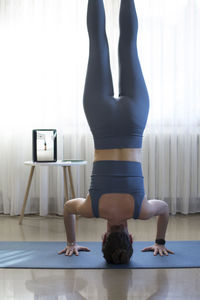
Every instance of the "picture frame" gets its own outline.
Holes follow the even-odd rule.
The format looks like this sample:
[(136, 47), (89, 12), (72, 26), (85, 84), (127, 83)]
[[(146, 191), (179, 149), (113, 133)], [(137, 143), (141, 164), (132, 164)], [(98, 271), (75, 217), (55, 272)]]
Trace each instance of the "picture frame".
[(32, 132), (32, 138), (33, 162), (56, 162), (57, 160), (57, 130), (55, 129), (34, 129)]

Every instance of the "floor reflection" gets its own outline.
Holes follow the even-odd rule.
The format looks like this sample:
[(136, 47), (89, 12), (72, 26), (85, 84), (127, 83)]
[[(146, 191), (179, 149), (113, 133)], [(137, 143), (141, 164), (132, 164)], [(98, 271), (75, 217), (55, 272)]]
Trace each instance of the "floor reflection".
[(106, 299), (111, 300), (115, 299), (126, 300), (143, 296), (142, 300), (143, 299), (147, 300), (160, 299), (166, 299), (168, 294), (169, 288), (167, 273), (167, 270), (163, 269), (141, 270), (131, 270), (128, 269), (124, 270), (104, 270), (102, 273), (102, 279), (103, 285), (106, 291), (107, 297)]
[(167, 273), (168, 272), (164, 269), (158, 269), (160, 270), (156, 270), (155, 278), (153, 284), (156, 288), (156, 291), (150, 296), (146, 299), (146, 300), (167, 299), (168, 294), (169, 290), (169, 283)]
[(106, 289), (107, 295), (107, 299), (110, 300), (117, 299), (121, 299), (125, 300), (128, 299), (128, 295), (129, 289), (132, 285), (132, 270), (104, 270), (102, 274), (102, 279), (104, 288)]
[(60, 296), (64, 296), (64, 299), (70, 300), (74, 299), (81, 300), (86, 300), (86, 298), (81, 295), (80, 292), (82, 290), (87, 286), (88, 282), (84, 279), (78, 276), (77, 270), (70, 270), (61, 275), (57, 275), (52, 274), (51, 276), (45, 276), (41, 277), (37, 275), (38, 271), (31, 270), (32, 280), (27, 280), (25, 283), (26, 288), (34, 294), (34, 299), (45, 300), (43, 299), (53, 300), (57, 300)]

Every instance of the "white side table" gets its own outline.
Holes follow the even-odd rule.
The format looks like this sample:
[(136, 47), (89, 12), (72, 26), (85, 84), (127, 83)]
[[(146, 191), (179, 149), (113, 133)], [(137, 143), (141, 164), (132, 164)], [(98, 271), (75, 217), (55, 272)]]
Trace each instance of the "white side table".
[(67, 202), (68, 198), (68, 190), (67, 179), (66, 168), (68, 169), (68, 173), (69, 177), (70, 185), (72, 196), (72, 198), (75, 198), (75, 193), (74, 189), (73, 180), (71, 172), (71, 166), (75, 166), (86, 165), (88, 161), (80, 160), (69, 161), (71, 160), (68, 161), (46, 162), (43, 163), (30, 161), (24, 162), (25, 165), (31, 166), (31, 168), (27, 186), (23, 204), (20, 216), (19, 223), (21, 226), (24, 217), (24, 213), (26, 206), (27, 201), (32, 180), (33, 174), (36, 166), (47, 166), (45, 167), (53, 166), (62, 167), (63, 169), (64, 183), (65, 197)]

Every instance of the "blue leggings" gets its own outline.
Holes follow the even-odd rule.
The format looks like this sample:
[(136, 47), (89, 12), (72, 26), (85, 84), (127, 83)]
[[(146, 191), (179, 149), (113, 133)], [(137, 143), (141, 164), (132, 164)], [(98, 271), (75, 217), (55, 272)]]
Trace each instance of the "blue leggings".
[(84, 111), (94, 138), (95, 149), (130, 148), (141, 148), (143, 133), (147, 120), (149, 108), (149, 99), (138, 56), (136, 42), (137, 38), (138, 22), (134, 2), (133, 0), (121, 0), (120, 13), (119, 62), (119, 97), (114, 99), (113, 86), (110, 65), (108, 44), (105, 29), (105, 14), (103, 0), (88, 0), (88, 6), (87, 21), (90, 44), (89, 49), (89, 58), (83, 99)]
[[(114, 99), (113, 86), (110, 65), (108, 44), (105, 29), (105, 16), (103, 0), (88, 0), (88, 6), (87, 21), (90, 44), (89, 53), (89, 59), (83, 101), (86, 117), (94, 138), (95, 149), (132, 148), (141, 148), (143, 133), (146, 124), (149, 108), (149, 99), (138, 56), (136, 42), (137, 38), (138, 22), (134, 2), (133, 0), (121, 0), (120, 13), (119, 63), (119, 97)], [(141, 164), (137, 162), (123, 161), (100, 161), (94, 162), (91, 180), (90, 193), (93, 211), (94, 216), (99, 217), (99, 198), (106, 193), (126, 193), (130, 194), (134, 197), (135, 203), (134, 218), (138, 218), (142, 202), (145, 195)]]

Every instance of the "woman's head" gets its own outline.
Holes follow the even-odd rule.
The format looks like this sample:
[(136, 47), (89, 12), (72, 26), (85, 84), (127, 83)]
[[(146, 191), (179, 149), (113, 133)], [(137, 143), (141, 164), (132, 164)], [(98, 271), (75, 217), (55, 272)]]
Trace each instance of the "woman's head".
[(114, 231), (108, 234), (104, 235), (102, 250), (105, 259), (106, 259), (107, 263), (118, 264), (127, 264), (129, 261), (133, 253), (132, 240), (132, 236), (127, 233), (128, 232), (122, 231)]

